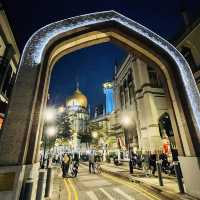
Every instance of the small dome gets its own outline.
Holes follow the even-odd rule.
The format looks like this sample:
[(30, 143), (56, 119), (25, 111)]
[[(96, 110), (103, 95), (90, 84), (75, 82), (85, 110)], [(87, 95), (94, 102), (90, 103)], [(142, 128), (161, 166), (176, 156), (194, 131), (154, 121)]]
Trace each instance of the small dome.
[(76, 106), (80, 106), (86, 108), (87, 108), (87, 99), (85, 95), (77, 88), (73, 95), (68, 98), (67, 98), (66, 102), (66, 106), (69, 107)]

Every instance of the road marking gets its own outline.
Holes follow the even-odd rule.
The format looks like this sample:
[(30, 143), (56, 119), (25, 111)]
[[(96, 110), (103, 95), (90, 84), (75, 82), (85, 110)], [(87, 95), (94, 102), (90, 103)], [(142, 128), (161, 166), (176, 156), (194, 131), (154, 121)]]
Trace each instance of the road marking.
[(125, 193), (121, 190), (121, 189), (117, 188), (112, 189), (124, 197), (128, 200), (135, 200), (135, 198), (130, 196)]
[(88, 191), (87, 193), (88, 197), (92, 200), (98, 200), (98, 199), (94, 192), (92, 191)]
[(156, 196), (155, 196), (149, 192), (148, 192), (140, 187), (140, 189), (137, 184), (133, 183), (130, 183), (119, 178), (109, 175), (105, 173), (102, 173), (102, 176), (106, 178), (110, 179), (118, 183), (125, 185), (130, 188), (140, 193), (142, 193), (142, 195), (146, 196), (148, 199), (153, 200), (162, 200)]
[(99, 190), (105, 194), (106, 197), (107, 195), (108, 199), (112, 200), (116, 200), (107, 192), (105, 192), (107, 191), (102, 188), (99, 188)]
[(69, 183), (72, 189), (75, 199), (76, 200), (78, 200), (78, 193), (73, 183), (73, 181), (69, 179)]
[(65, 178), (64, 180), (65, 186), (67, 190), (68, 196), (67, 200), (71, 200), (71, 191), (67, 182)]
[(99, 189), (108, 199), (113, 200), (115, 199), (107, 192), (107, 191), (102, 188), (99, 188)]

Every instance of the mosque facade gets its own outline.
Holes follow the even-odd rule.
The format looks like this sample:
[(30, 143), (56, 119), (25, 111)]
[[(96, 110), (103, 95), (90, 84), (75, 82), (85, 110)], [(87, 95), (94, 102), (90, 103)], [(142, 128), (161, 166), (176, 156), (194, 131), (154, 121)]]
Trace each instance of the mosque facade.
[(66, 110), (71, 126), (72, 135), (71, 146), (71, 150), (74, 151), (80, 152), (81, 150), (86, 148), (86, 146), (81, 140), (81, 136), (82, 136), (87, 133), (87, 124), (89, 119), (88, 104), (87, 98), (80, 90), (78, 84), (77, 87), (72, 96), (68, 97), (66, 100)]

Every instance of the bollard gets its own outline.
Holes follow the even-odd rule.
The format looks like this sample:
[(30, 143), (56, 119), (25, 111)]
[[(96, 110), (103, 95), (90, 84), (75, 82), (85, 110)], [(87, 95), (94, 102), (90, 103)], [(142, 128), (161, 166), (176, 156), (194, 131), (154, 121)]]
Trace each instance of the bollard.
[(160, 186), (164, 186), (163, 182), (162, 171), (161, 167), (162, 161), (160, 160), (158, 161), (156, 161), (157, 168), (158, 172), (158, 177)]
[(182, 175), (180, 166), (178, 161), (174, 161), (174, 168), (177, 179), (179, 189), (180, 193), (184, 193), (184, 188), (182, 179)]
[(46, 170), (42, 170), (39, 172), (39, 176), (37, 189), (36, 200), (42, 200), (44, 197), (45, 192), (46, 180)]
[(31, 200), (32, 195), (33, 183), (33, 179), (31, 178), (29, 178), (25, 181), (24, 186), (22, 198), (22, 200)]
[(51, 195), (51, 187), (52, 183), (53, 171), (51, 167), (50, 166), (47, 170), (47, 175), (46, 184), (45, 193), (45, 197), (50, 197)]

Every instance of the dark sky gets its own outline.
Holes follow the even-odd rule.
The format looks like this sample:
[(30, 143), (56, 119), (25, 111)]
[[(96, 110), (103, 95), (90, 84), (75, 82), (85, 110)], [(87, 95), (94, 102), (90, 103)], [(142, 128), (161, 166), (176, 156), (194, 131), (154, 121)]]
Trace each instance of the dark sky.
[[(71, 95), (76, 88), (76, 80), (78, 81), (80, 86), (80, 90), (88, 97), (88, 101), (91, 106), (91, 110), (94, 111), (94, 107), (95, 105), (104, 103), (105, 99), (102, 88), (102, 83), (108, 81), (112, 80), (114, 72), (114, 68), (115, 62), (119, 63), (126, 54), (126, 52), (121, 48), (110, 43), (102, 44), (79, 50), (65, 56), (61, 59), (58, 62), (54, 67), (50, 87), (50, 94), (51, 104), (56, 103), (65, 103), (66, 97)], [(61, 76), (63, 78), (57, 78)]]
[[(119, 12), (149, 28), (166, 39), (171, 41), (184, 31), (184, 23), (180, 11), (183, 6), (185, 7), (189, 15), (191, 21), (193, 21), (199, 17), (200, 17), (200, 0), (169, 0), (165, 1), (161, 0), (154, 0), (150, 1), (146, 0), (66, 0), (19, 0), (5, 0), (3, 2), (11, 25), (20, 50), (21, 52), (29, 37), (39, 28), (55, 21), (74, 16), (87, 13), (106, 10), (115, 10)], [(103, 96), (99, 96), (100, 91), (102, 94), (101, 85), (102, 82), (111, 78), (113, 73), (113, 66), (116, 58), (119, 60), (125, 53), (113, 45), (106, 44), (81, 50), (62, 58), (55, 66), (54, 71), (51, 89), (52, 97), (54, 97), (53, 101), (61, 103), (65, 99), (66, 95), (70, 94), (75, 86), (75, 81), (77, 77), (80, 81), (81, 89), (89, 96), (90, 104), (93, 105), (102, 101)]]

